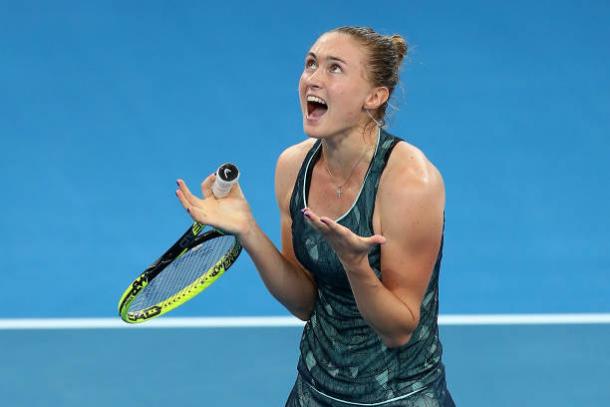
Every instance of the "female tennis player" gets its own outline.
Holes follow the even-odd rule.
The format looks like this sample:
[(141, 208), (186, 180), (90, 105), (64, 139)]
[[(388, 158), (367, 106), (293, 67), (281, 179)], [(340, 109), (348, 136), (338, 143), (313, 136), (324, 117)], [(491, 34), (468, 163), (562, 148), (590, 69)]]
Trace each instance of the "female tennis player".
[(194, 196), (183, 182), (179, 181), (178, 197), (193, 219), (235, 233), (253, 260), (268, 290), (293, 314), (306, 322), (301, 341), (296, 382), (286, 402), (286, 407), (301, 406), (455, 406), (446, 386), (437, 322), (438, 310), (438, 283), (443, 241), (445, 194), (442, 176), (419, 149), (385, 131), (384, 120), (389, 98), (397, 85), (400, 67), (408, 46), (400, 35), (383, 36), (368, 28), (341, 27), (321, 35), (306, 55), (299, 89), (304, 131), (310, 138), (285, 150), (277, 161), (275, 184), (281, 222), (281, 250), (277, 249), (258, 225), (238, 184), (225, 199), (215, 199), (211, 192), (214, 176), (207, 177), (202, 185), (203, 199)]

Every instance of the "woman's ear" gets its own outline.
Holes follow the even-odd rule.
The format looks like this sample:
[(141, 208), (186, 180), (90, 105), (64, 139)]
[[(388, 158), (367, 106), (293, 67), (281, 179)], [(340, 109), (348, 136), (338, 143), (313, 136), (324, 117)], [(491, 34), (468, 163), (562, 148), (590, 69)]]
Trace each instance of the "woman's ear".
[(371, 93), (369, 95), (366, 99), (363, 108), (369, 110), (375, 110), (384, 104), (388, 100), (389, 96), (389, 91), (387, 87), (377, 87), (372, 89)]

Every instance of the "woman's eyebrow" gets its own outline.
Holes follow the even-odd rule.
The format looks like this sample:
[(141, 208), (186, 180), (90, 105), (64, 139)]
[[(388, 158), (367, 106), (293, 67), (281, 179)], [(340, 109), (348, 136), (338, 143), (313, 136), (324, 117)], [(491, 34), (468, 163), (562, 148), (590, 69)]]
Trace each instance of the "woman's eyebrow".
[[(326, 58), (328, 60), (338, 61), (346, 65), (348, 65), (347, 62), (342, 59), (338, 57), (328, 55)], [(310, 56), (314, 58), (314, 59), (318, 59), (318, 58), (315, 53), (311, 52), (308, 52), (307, 56)]]

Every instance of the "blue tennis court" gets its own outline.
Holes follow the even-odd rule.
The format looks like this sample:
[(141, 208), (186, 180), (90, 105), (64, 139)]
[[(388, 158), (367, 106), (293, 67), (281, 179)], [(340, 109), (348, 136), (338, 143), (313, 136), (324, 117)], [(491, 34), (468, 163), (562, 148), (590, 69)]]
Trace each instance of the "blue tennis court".
[[(79, 406), (84, 405), (101, 406), (123, 404), (138, 406), (159, 405), (180, 401), (184, 406), (217, 405), (282, 406), (296, 377), (297, 350), (301, 330), (297, 327), (270, 328), (128, 329), (3, 331), (0, 340), (4, 355), (2, 369), (4, 400), (12, 406)], [(600, 405), (610, 398), (607, 373), (610, 368), (607, 345), (610, 340), (610, 324), (560, 325), (446, 326), (441, 329), (449, 386), (457, 405), (474, 406), (552, 405), (557, 406)]]
[(610, 47), (610, 4), (602, 1), (510, 2), (467, 1), (438, 3), (377, 1), (286, 3), (228, 1), (216, 4), (188, 1), (173, 4), (157, 1), (144, 3), (0, 2), (0, 182), (0, 244), (3, 306), (0, 311), (0, 404), (10, 406), (152, 406), (169, 405), (282, 407), (295, 380), (301, 327), (294, 319), (269, 326), (263, 321), (290, 315), (266, 290), (250, 258), (245, 254), (216, 284), (196, 299), (160, 320), (176, 326), (124, 328), (116, 313), (118, 298), (129, 283), (191, 223), (174, 194), (177, 177), (195, 186), (223, 162), (235, 162), (241, 170), (240, 183), (259, 225), (277, 245), (280, 228), (273, 183), (276, 158), (285, 148), (304, 139), (297, 89), (305, 55), (319, 34), (341, 25), (369, 25), (384, 34), (401, 33), (410, 45), (387, 130), (422, 149), (443, 174), (447, 193), (445, 247), (440, 277), (441, 334), (448, 385), (458, 407), (610, 405), (610, 239), (610, 188)]

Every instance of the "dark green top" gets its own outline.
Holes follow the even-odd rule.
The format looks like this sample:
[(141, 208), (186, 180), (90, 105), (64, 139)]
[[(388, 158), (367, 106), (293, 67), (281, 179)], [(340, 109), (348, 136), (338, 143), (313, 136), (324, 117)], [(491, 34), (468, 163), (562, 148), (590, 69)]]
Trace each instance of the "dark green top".
[[(357, 307), (346, 273), (334, 252), (319, 233), (306, 222), (300, 210), (306, 206), (313, 165), (321, 153), (321, 143), (318, 139), (306, 156), (296, 180), (290, 204), (292, 223), (292, 241), (296, 257), (313, 276), (317, 284), (317, 294), (314, 310), (303, 331), (300, 347), (301, 354), (298, 364), (298, 370), (304, 381), (317, 391), (342, 400), (366, 403), (373, 403), (391, 399), (431, 386), (434, 381), (444, 379), (444, 370), (441, 360), (442, 349), (438, 334), (437, 318), (438, 312), (438, 281), (442, 252), (442, 243), (430, 282), (421, 305), (419, 324), (408, 343), (398, 348), (387, 348), (376, 333), (363, 319)], [(380, 178), (392, 150), (400, 139), (381, 130), (379, 134), (375, 152), (368, 169), (364, 182), (353, 206), (336, 221), (361, 236), (373, 236), (372, 216)], [(376, 246), (369, 254), (369, 262), (377, 277), (382, 278), (380, 270), (380, 247)]]

